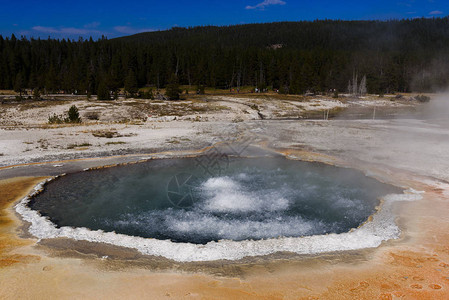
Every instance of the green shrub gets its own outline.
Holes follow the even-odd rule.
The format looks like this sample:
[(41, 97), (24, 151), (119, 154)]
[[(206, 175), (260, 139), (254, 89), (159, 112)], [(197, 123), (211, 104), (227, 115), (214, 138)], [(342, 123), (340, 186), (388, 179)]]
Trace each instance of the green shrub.
[(48, 117), (48, 123), (51, 124), (60, 124), (64, 123), (64, 117), (62, 115), (58, 115), (54, 114), (53, 115)]
[(78, 109), (75, 105), (72, 105), (69, 110), (67, 114), (68, 114), (68, 116), (66, 120), (65, 119), (66, 123), (80, 123), (81, 121), (81, 120)]
[(58, 115), (54, 114), (48, 117), (48, 123), (51, 124), (75, 123), (80, 123), (81, 121), (81, 117), (80, 119), (78, 108), (74, 105), (72, 105), (67, 113), (67, 116), (65, 117), (62, 115)]

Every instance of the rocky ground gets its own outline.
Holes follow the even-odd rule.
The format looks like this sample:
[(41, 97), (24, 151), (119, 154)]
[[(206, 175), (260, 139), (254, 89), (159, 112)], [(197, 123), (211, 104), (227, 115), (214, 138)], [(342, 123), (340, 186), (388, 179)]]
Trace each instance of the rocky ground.
[[(65, 96), (51, 100), (14, 102), (4, 100), (0, 107), (0, 166), (4, 166), (32, 162), (135, 153), (148, 153), (156, 150), (195, 149), (202, 148), (225, 137), (235, 138), (245, 133), (244, 126), (248, 125), (257, 131), (259, 126), (267, 130), (267, 137), (274, 142), (297, 144), (304, 144), (304, 133), (313, 129), (318, 131), (318, 135), (314, 133), (309, 137), (316, 139), (323, 135), (322, 143), (327, 144), (330, 138), (325, 136), (342, 127), (347, 127), (354, 123), (358, 129), (364, 122), (342, 122), (341, 120), (356, 119), (391, 118), (392, 114), (414, 113), (420, 105), (409, 97), (396, 98), (392, 96), (385, 98), (370, 96), (358, 99), (347, 97), (336, 99), (323, 96), (310, 97), (290, 96), (281, 97), (276, 94), (247, 95), (195, 96), (179, 101), (167, 101), (132, 99), (121, 99), (117, 101), (89, 101), (80, 97)], [(71, 105), (76, 105), (83, 121), (79, 124), (48, 124), (49, 117), (55, 115), (65, 115)]]

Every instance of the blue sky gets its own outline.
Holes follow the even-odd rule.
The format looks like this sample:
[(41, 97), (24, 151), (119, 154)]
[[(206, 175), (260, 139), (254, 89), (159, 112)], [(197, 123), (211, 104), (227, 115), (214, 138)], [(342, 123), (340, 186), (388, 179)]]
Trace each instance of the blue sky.
[(449, 0), (443, 0), (364, 0), (348, 0), (342, 1), (318, 0), (223, 0), (176, 1), (172, 0), (152, 1), (140, 1), (130, 0), (124, 1), (110, 0), (106, 1), (66, 0), (53, 1), (43, 0), (0, 0), (0, 34), (4, 36), (10, 36), (13, 32), (16, 36), (66, 38), (76, 39), (81, 36), (85, 38), (91, 36), (97, 38), (104, 35), (110, 38), (142, 32), (167, 29), (174, 26), (223, 25), (280, 21), (295, 21), (300, 20), (331, 19), (357, 20), (364, 19), (390, 19), (424, 17), (441, 17), (449, 15)]

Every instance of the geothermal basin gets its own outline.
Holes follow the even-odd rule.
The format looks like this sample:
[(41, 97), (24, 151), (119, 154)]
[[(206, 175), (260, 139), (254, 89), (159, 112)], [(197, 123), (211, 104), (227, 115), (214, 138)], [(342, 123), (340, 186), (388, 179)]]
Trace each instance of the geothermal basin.
[(20, 202), (16, 209), (24, 219), (31, 223), (30, 232), (38, 238), (54, 238), (61, 237), (105, 243), (137, 249), (143, 254), (160, 256), (179, 261), (203, 261), (223, 259), (235, 260), (248, 256), (257, 256), (280, 252), (307, 254), (376, 247), (383, 241), (399, 237), (399, 229), (390, 210), (393, 202), (404, 200), (413, 200), (420, 196), (412, 191), (403, 194), (401, 189), (380, 182), (356, 170), (288, 159), (282, 156), (268, 157), (223, 157), (212, 163), (206, 155), (192, 158), (154, 159), (146, 162), (74, 173), (60, 177), (47, 183), (42, 191)]

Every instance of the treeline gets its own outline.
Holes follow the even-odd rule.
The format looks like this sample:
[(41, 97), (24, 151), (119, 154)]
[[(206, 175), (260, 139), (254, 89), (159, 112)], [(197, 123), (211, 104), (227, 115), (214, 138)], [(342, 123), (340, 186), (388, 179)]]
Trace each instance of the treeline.
[(184, 85), (202, 85), (226, 89), (251, 85), (263, 89), (269, 87), (290, 93), (323, 92), (335, 89), (344, 93), (348, 87), (348, 81), (358, 75), (360, 79), (365, 76), (368, 93), (406, 92), (411, 91), (428, 92), (447, 88), (449, 81), (449, 17), (443, 18), (382, 21), (341, 21), (287, 22), (216, 27), (174, 28), (170, 30), (146, 33), (110, 40), (104, 38), (97, 40), (43, 40), (0, 36), (0, 89), (38, 89), (48, 92), (61, 91), (94, 94), (99, 90), (115, 91), (124, 87), (130, 91), (135, 91), (137, 87), (150, 86), (161, 89), (175, 80)]

